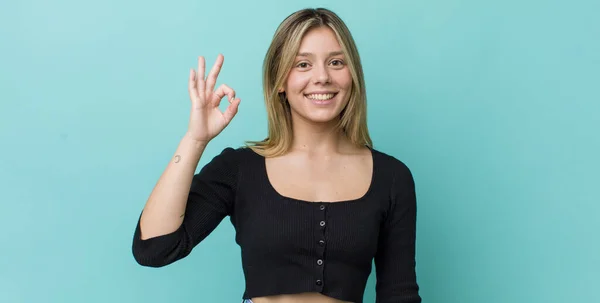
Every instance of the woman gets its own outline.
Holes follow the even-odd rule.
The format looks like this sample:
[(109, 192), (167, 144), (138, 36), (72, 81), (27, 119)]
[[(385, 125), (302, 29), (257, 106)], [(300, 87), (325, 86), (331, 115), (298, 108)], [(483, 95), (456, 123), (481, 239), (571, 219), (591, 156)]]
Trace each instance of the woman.
[[(296, 12), (284, 20), (277, 30), (264, 62), (264, 92), (269, 121), (268, 139), (237, 148), (226, 148), (194, 175), (195, 169), (207, 144), (225, 128), (237, 113), (240, 100), (229, 86), (223, 85), (213, 91), (224, 58), (220, 55), (206, 78), (204, 58), (199, 58), (197, 72), (190, 70), (189, 89), (192, 106), (188, 130), (149, 198), (140, 216), (133, 240), (133, 253), (138, 263), (145, 266), (164, 266), (185, 257), (229, 215), (236, 230), (236, 242), (240, 245), (246, 285), (242, 300), (255, 303), (318, 303), (361, 302), (373, 259), (376, 266), (377, 302), (420, 302), (415, 271), (415, 243), (416, 203), (413, 179), (409, 169), (400, 161), (373, 148), (367, 129), (365, 88), (359, 55), (350, 32), (337, 15), (326, 9), (307, 9)], [(220, 100), (226, 95), (230, 103), (224, 113), (219, 110)]]

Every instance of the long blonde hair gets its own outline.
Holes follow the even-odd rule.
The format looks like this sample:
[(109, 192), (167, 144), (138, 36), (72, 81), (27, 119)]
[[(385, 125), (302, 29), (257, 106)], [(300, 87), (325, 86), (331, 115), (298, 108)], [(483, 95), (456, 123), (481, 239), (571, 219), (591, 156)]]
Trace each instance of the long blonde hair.
[(353, 38), (345, 23), (333, 12), (324, 8), (316, 9), (304, 9), (291, 14), (280, 24), (275, 33), (263, 63), (263, 91), (268, 118), (268, 137), (261, 141), (245, 141), (249, 148), (266, 157), (282, 155), (290, 149), (293, 140), (291, 110), (284, 93), (279, 92), (279, 88), (284, 86), (288, 75), (292, 67), (303, 37), (311, 29), (326, 26), (333, 30), (347, 60), (352, 79), (352, 86), (348, 103), (340, 114), (339, 122), (336, 126), (338, 131), (342, 131), (352, 143), (358, 146), (373, 146), (367, 127), (366, 94), (363, 72), (359, 54)]

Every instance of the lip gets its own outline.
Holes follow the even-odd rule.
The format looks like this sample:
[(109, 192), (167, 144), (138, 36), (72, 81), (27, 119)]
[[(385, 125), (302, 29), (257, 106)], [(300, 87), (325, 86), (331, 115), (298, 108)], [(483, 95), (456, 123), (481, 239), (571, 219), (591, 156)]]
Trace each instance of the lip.
[(306, 95), (317, 94), (336, 94), (339, 92), (333, 91), (315, 91), (311, 92), (305, 93), (305, 97)]

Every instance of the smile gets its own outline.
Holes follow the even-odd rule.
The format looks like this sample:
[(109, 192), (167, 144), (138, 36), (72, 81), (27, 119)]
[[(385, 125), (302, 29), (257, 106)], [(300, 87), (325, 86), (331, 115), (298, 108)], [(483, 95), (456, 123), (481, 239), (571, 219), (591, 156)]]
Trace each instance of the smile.
[(328, 93), (326, 94), (311, 94), (305, 95), (307, 98), (312, 100), (319, 101), (325, 101), (333, 99), (337, 93)]

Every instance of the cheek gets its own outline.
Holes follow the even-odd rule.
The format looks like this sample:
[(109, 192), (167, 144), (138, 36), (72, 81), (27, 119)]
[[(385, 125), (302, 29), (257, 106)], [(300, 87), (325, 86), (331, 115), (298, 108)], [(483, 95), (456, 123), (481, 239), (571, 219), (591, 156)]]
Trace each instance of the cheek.
[(352, 78), (350, 72), (347, 70), (341, 74), (339, 80), (339, 85), (349, 91), (352, 85)]
[(287, 90), (291, 93), (299, 93), (305, 88), (309, 81), (310, 77), (306, 75), (309, 73), (302, 73), (292, 72), (288, 77), (286, 84), (287, 86)]

